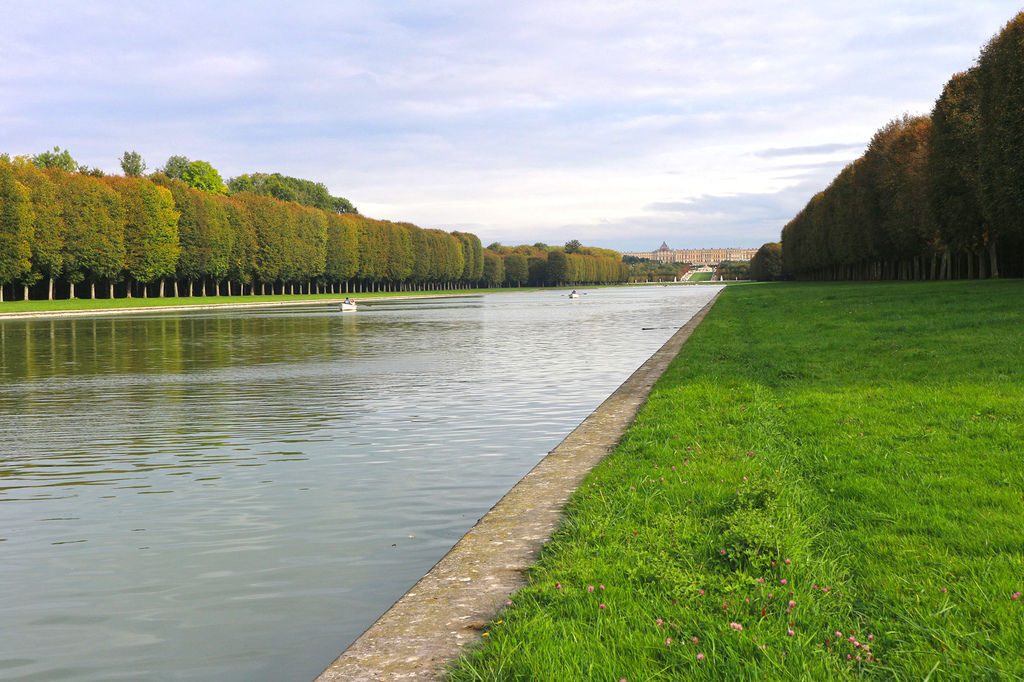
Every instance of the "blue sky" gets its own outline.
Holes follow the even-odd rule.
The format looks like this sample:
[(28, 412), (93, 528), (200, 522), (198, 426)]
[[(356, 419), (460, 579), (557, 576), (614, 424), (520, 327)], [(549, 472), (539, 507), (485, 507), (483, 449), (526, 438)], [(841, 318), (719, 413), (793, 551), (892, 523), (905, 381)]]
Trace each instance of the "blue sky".
[(136, 149), (155, 170), (173, 153), (211, 162), (226, 179), (242, 173), (275, 171), (322, 182), (372, 217), (475, 232), (486, 243), (580, 242), (622, 250), (648, 250), (667, 242), (673, 247), (755, 247), (778, 238), (782, 226), (846, 164), (861, 154), (874, 132), (894, 116), (928, 112), (949, 76), (972, 65), (982, 47), (1021, 7), (1017, 3), (988, 0), (957, 2), (903, 0), (751, 2), (541, 1), (318, 2), (170, 3), (0, 0), (0, 151), (30, 155), (59, 144), (83, 163), (118, 173), (121, 152)]

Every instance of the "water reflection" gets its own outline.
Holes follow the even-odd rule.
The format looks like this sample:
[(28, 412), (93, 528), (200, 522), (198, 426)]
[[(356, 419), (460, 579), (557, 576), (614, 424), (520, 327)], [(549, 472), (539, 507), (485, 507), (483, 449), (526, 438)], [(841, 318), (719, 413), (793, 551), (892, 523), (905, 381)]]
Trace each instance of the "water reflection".
[(358, 314), (340, 314), (331, 306), (0, 322), (0, 580), (6, 588), (0, 634), (0, 677), (7, 679), (310, 679), (429, 568), (494, 502), (711, 297), (713, 289), (599, 290), (571, 303), (554, 292), (363, 304)]

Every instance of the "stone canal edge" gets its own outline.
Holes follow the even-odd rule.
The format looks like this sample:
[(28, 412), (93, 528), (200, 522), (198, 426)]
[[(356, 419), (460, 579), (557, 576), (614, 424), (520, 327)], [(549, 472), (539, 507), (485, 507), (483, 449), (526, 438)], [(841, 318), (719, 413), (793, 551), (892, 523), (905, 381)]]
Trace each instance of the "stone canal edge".
[(336, 682), (358, 680), (437, 680), (445, 667), (460, 655), (466, 645), (480, 640), (480, 630), (505, 604), (509, 596), (526, 584), (522, 573), (533, 563), (542, 547), (559, 525), (564, 505), (588, 472), (610, 453), (649, 396), (654, 385), (717, 300), (721, 290), (552, 451), (515, 485), (438, 563), (317, 677), (317, 682)]

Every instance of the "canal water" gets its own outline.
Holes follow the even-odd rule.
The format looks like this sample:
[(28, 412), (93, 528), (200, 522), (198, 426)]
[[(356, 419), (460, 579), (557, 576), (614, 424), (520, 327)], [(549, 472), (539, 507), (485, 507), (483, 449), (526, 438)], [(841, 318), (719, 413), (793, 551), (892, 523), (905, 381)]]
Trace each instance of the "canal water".
[(0, 680), (310, 680), (415, 582), (511, 487), (716, 293), (717, 286), (590, 289), (577, 301), (555, 291), (364, 303), (357, 313), (339, 313), (333, 306), (302, 306), (0, 322)]

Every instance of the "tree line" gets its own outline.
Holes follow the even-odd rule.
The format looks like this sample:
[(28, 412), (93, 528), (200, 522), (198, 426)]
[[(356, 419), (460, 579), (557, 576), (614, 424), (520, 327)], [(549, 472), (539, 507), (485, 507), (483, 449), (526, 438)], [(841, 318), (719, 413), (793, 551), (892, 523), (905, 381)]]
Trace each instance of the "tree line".
[(612, 250), (583, 246), (576, 240), (571, 240), (563, 246), (551, 246), (539, 242), (533, 245), (506, 246), (496, 243), (489, 245), (484, 253), (485, 278), (490, 286), (553, 286), (618, 283), (628, 281), (630, 271), (622, 261), (621, 254)]
[(478, 237), (471, 233), (420, 228), (409, 223), (372, 219), (360, 214), (345, 200), (328, 195), (322, 185), (275, 174), (255, 174), (223, 182), (209, 163), (173, 156), (159, 172), (143, 177), (145, 165), (133, 151), (121, 158), (125, 176), (111, 176), (78, 166), (66, 151), (57, 149), (32, 157), (0, 157), (0, 301), (5, 285), (22, 286), (22, 298), (77, 297), (87, 287), (89, 297), (231, 295), (281, 293), (327, 293), (465, 288), (473, 285), (572, 284), (622, 281), (621, 258), (616, 252), (584, 247), (501, 247), (484, 250)]
[[(940, 279), (1024, 276), (1024, 15), (1022, 11), (986, 44), (972, 69), (951, 76), (929, 115), (901, 117), (878, 130), (862, 156), (844, 168), (826, 189), (816, 195), (781, 231), (781, 271), (800, 279)], [(751, 262), (751, 269), (769, 280), (780, 276), (770, 249)]]

